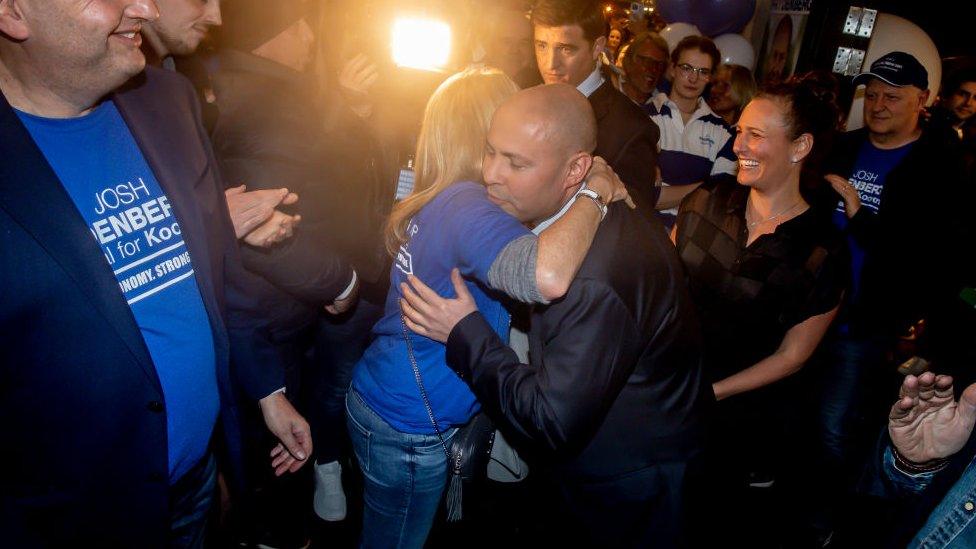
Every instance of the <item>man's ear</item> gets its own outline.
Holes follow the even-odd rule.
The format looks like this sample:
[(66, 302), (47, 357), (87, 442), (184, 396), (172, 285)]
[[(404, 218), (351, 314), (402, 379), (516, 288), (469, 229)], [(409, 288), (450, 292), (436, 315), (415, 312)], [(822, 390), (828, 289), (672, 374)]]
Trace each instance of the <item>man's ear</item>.
[(29, 35), (28, 26), (22, 12), (22, 7), (19, 0), (0, 0), (0, 36), (19, 42), (27, 39)]
[(599, 55), (603, 50), (605, 46), (606, 42), (606, 36), (600, 36), (594, 41), (592, 51), (591, 50), (593, 60), (599, 59)]
[(583, 182), (590, 169), (592, 162), (592, 156), (586, 152), (581, 151), (574, 154), (570, 159), (568, 165), (568, 169), (564, 183), (564, 189), (568, 189), (577, 186)]
[(926, 105), (931, 92), (927, 89), (922, 91), (919, 95), (919, 103), (917, 107), (917, 110), (921, 111)]

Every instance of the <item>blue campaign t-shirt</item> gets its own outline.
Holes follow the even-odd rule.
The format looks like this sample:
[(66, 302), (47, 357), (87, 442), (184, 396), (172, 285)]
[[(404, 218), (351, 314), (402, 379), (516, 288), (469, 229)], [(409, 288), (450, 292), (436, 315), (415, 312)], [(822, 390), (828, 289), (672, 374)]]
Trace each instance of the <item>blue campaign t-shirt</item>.
[(193, 265), (171, 205), (115, 105), (109, 100), (85, 116), (68, 119), (48, 119), (21, 112), (17, 113), (85, 220), (117, 279), (120, 291), (130, 307), (148, 349), (163, 389), (167, 422), (169, 472), (170, 482), (177, 480), (205, 455), (219, 410), (215, 352), (210, 324), (194, 275)]
[[(882, 194), (887, 176), (904, 158), (912, 148), (914, 142), (894, 149), (881, 149), (873, 145), (869, 140), (865, 140), (857, 156), (849, 181), (857, 189), (862, 205), (877, 215), (881, 202)], [(865, 250), (859, 246), (852, 236), (848, 235), (848, 242), (851, 254), (852, 277), (851, 302), (857, 302), (861, 288), (861, 276), (865, 261)], [(845, 211), (844, 203), (840, 201), (835, 209), (833, 217), (835, 226), (842, 230), (846, 230), (849, 221)]]
[[(472, 182), (459, 182), (443, 191), (417, 213), (408, 225), (408, 241), (400, 247), (391, 270), (391, 288), (386, 301), (384, 315), (374, 328), (375, 339), (355, 368), (352, 385), (370, 408), (399, 432), (430, 435), (434, 432), (413, 373), (401, 323), (399, 301), (402, 296), (400, 285), (412, 273), (441, 296), (456, 297), (449, 274), (456, 266), (463, 275), (481, 314), (503, 340), (507, 342), (510, 318), (498, 299), (502, 297), (487, 287), (488, 271), (501, 250), (515, 239), (532, 233), (515, 219), (490, 201), (483, 185)], [(442, 430), (466, 423), (479, 408), (475, 397), (468, 386), (446, 365), (445, 345), (408, 331), (414, 355), (438, 425)]]

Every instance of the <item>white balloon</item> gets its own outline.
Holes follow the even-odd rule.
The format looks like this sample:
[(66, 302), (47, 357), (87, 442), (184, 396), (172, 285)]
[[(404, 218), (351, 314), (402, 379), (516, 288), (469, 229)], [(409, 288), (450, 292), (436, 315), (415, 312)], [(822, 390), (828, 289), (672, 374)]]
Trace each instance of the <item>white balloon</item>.
[(755, 67), (755, 53), (751, 43), (740, 34), (731, 33), (721, 35), (715, 38), (714, 42), (721, 54), (721, 64), (734, 64), (743, 66), (753, 71)]
[(697, 27), (688, 23), (678, 22), (669, 25), (660, 31), (660, 36), (664, 38), (668, 45), (669, 49), (669, 53), (674, 50), (675, 46), (685, 37), (694, 35), (699, 37), (701, 33)]
[[(931, 105), (939, 91), (942, 74), (941, 57), (932, 39), (919, 27), (906, 19), (887, 13), (878, 13), (871, 39), (866, 52), (862, 72), (868, 71), (872, 62), (893, 51), (901, 51), (914, 55), (927, 70), (930, 93), (927, 104)], [(847, 130), (851, 131), (863, 127), (864, 87), (859, 86), (855, 93), (854, 99), (847, 122)]]

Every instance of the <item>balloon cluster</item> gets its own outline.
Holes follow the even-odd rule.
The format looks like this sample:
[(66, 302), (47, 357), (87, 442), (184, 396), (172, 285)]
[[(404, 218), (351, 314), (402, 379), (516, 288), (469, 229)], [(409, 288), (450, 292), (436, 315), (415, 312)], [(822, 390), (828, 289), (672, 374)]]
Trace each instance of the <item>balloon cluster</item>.
[(751, 70), (755, 68), (755, 54), (752, 45), (740, 33), (752, 17), (755, 10), (756, 0), (657, 0), (657, 9), (660, 16), (671, 23), (660, 32), (671, 50), (682, 39), (691, 35), (703, 35), (713, 37), (722, 55), (722, 63), (743, 65)]

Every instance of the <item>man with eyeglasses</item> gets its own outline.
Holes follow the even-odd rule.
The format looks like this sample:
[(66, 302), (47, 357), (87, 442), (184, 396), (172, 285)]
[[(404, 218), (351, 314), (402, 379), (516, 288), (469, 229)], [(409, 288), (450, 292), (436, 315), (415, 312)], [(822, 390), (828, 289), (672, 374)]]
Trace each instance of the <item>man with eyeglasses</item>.
[(659, 34), (651, 32), (645, 32), (639, 34), (630, 41), (622, 62), (624, 75), (620, 83), (620, 90), (636, 104), (646, 109), (650, 108), (653, 97), (658, 94), (657, 85), (667, 68), (668, 62), (668, 48), (667, 43)]
[(737, 170), (736, 158), (732, 150), (734, 133), (724, 120), (713, 112), (702, 97), (705, 89), (720, 59), (720, 53), (711, 39), (699, 36), (689, 36), (679, 42), (671, 53), (672, 86), (670, 94), (658, 93), (647, 107), (653, 120), (661, 130), (659, 159), (661, 186), (660, 195), (656, 206), (662, 221), (669, 230), (673, 226), (681, 200), (709, 176), (722, 173), (734, 175)]

